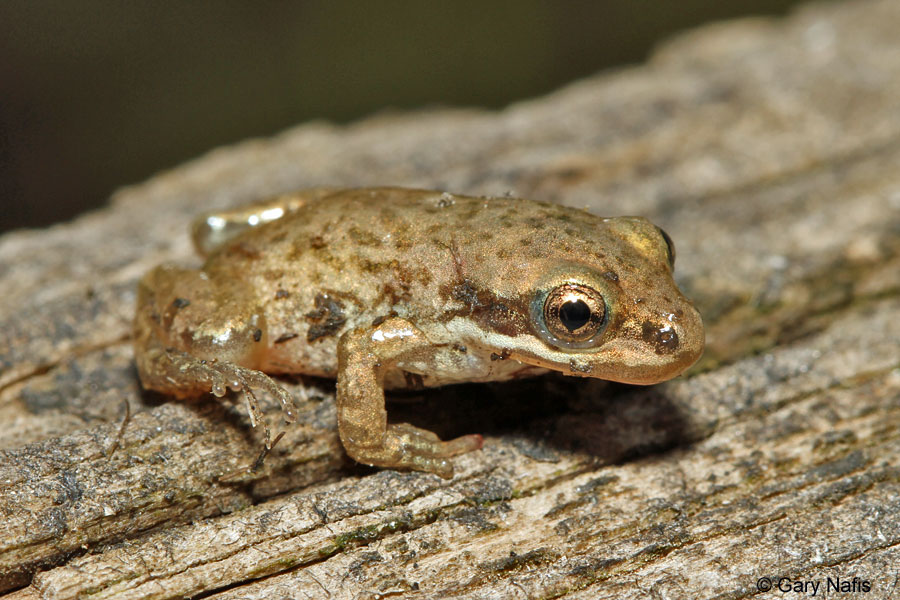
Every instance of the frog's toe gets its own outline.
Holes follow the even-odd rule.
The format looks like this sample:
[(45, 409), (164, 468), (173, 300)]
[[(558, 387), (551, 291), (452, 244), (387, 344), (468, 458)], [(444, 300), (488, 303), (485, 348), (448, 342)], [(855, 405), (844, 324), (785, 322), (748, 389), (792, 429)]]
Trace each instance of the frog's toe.
[(241, 391), (244, 387), (244, 383), (239, 377), (235, 377), (227, 368), (220, 370), (213, 367), (207, 368), (207, 377), (211, 386), (211, 393), (216, 396), (221, 398), (230, 390), (236, 392)]
[(406, 423), (401, 423), (391, 427), (392, 432), (399, 437), (405, 450), (424, 456), (439, 457), (452, 457), (479, 449), (483, 446), (483, 437), (479, 434), (473, 434), (462, 436), (446, 442), (441, 440), (437, 435), (430, 431), (418, 428)]
[(390, 426), (387, 436), (391, 442), (389, 445), (394, 447), (391, 458), (383, 463), (383, 466), (391, 466), (435, 473), (444, 478), (453, 478), (453, 467), (448, 458), (482, 448), (483, 438), (479, 435), (466, 435), (447, 442), (443, 441), (433, 432), (415, 427), (406, 423), (402, 423)]
[(285, 420), (290, 423), (296, 421), (297, 415), (293, 397), (290, 393), (281, 386), (276, 383), (268, 376), (261, 372), (244, 368), (240, 368), (240, 376), (244, 382), (245, 388), (250, 388), (263, 389), (278, 400), (281, 406)]
[(227, 392), (229, 388), (234, 389), (234, 380), (229, 380), (226, 373), (215, 367), (216, 363), (198, 359), (186, 353), (180, 353), (172, 358), (173, 362), (176, 366), (180, 375), (183, 379), (195, 382), (200, 386), (207, 385), (209, 392), (218, 397), (223, 397)]
[(412, 468), (416, 470), (433, 473), (444, 479), (452, 479), (454, 475), (454, 468), (449, 460), (430, 457), (416, 457)]
[(214, 372), (210, 377), (211, 381), (211, 393), (217, 397), (221, 398), (226, 394), (227, 390), (227, 386), (222, 376)]
[(279, 385), (278, 388), (278, 394), (277, 396), (280, 401), (285, 421), (289, 423), (292, 423), (296, 421), (298, 417), (292, 395)]
[(470, 434), (453, 439), (447, 442), (442, 442), (442, 456), (446, 456), (451, 457), (477, 450), (483, 448), (483, 437), (479, 434)]
[(296, 420), (297, 416), (292, 395), (264, 373), (236, 365), (226, 361), (201, 362), (196, 368), (200, 371), (196, 378), (205, 380), (210, 387), (210, 392), (221, 398), (229, 389), (235, 392), (244, 392), (247, 396), (251, 406), (251, 417), (254, 421), (255, 426), (259, 411), (253, 390), (264, 390), (279, 400), (287, 422), (292, 422)]

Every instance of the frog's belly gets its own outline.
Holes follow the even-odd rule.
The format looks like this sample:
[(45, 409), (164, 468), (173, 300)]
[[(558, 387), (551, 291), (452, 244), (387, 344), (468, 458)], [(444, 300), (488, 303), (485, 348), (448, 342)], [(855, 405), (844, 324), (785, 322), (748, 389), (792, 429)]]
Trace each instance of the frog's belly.
[(394, 389), (425, 387), (435, 387), (455, 383), (501, 381), (539, 375), (549, 371), (546, 369), (526, 364), (494, 354), (469, 351), (462, 352), (451, 347), (439, 349), (426, 359), (412, 359), (398, 364), (397, 368), (386, 373), (384, 381), (385, 388)]

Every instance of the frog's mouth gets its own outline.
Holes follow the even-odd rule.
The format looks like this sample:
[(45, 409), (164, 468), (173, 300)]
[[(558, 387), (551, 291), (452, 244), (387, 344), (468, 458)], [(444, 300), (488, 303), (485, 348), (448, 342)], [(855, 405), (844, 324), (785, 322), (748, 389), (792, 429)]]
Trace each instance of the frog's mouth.
[(622, 354), (611, 350), (588, 354), (572, 354), (559, 352), (557, 357), (547, 358), (526, 352), (514, 351), (509, 354), (509, 358), (530, 366), (543, 368), (572, 376), (595, 378), (633, 385), (653, 385), (678, 376), (696, 362), (702, 353), (690, 350), (686, 350), (664, 357), (655, 357), (633, 364), (628, 364)]

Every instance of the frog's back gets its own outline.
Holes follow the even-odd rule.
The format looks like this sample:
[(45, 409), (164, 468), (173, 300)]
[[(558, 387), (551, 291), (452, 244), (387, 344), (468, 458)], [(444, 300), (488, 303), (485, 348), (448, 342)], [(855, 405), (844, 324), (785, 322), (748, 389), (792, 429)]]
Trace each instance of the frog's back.
[[(508, 281), (517, 279), (516, 270), (530, 261), (544, 260), (559, 249), (566, 253), (593, 252), (596, 244), (587, 243), (578, 251), (569, 246), (579, 239), (590, 241), (599, 218), (574, 209), (513, 198), (476, 198), (431, 191), (396, 188), (369, 188), (355, 190), (338, 190), (316, 198), (273, 222), (247, 230), (210, 255), (204, 270), (212, 277), (237, 278), (248, 283), (266, 314), (275, 360), (286, 364), (270, 366), (271, 370), (296, 370), (297, 363), (287, 364), (289, 355), (322, 366), (334, 356), (338, 337), (349, 328), (371, 325), (373, 320), (396, 315), (419, 322), (435, 322), (462, 307), (459, 290), (479, 287), (479, 278), (509, 272)], [(325, 375), (333, 375), (333, 367), (304, 369)]]
[(461, 254), (483, 254), (485, 260), (505, 260), (525, 252), (539, 256), (545, 251), (535, 246), (535, 235), (551, 216), (556, 218), (572, 209), (512, 198), (476, 198), (431, 191), (396, 188), (342, 189), (317, 199), (273, 222), (245, 231), (210, 255), (205, 271), (233, 272), (262, 290), (275, 286), (288, 291), (299, 284), (313, 288), (317, 286), (358, 296), (359, 301), (372, 307), (383, 294), (399, 299), (412, 293), (407, 288), (425, 285), (431, 282), (447, 283), (448, 279), (457, 277)]
[(255, 287), (263, 291), (272, 286), (290, 292), (299, 292), (300, 288), (336, 292), (356, 297), (361, 305), (376, 306), (383, 295), (399, 297), (410, 295), (402, 288), (423, 284), (440, 276), (440, 265), (452, 263), (450, 243), (453, 226), (441, 212), (441, 193), (397, 188), (376, 188), (355, 190), (341, 190), (305, 205), (278, 220), (242, 233), (209, 257), (205, 271), (234, 270)]
[(373, 320), (396, 314), (422, 321), (433, 319), (455, 301), (447, 293), (459, 276), (459, 263), (454, 244), (466, 245), (478, 228), (477, 210), (484, 200), (434, 192), (393, 188), (341, 190), (310, 202), (279, 219), (241, 233), (210, 255), (204, 268), (211, 279), (240, 279), (252, 290), (266, 316), (272, 350), (269, 371), (300, 371), (330, 376), (335, 374), (334, 359), (338, 337), (349, 328), (371, 325)]

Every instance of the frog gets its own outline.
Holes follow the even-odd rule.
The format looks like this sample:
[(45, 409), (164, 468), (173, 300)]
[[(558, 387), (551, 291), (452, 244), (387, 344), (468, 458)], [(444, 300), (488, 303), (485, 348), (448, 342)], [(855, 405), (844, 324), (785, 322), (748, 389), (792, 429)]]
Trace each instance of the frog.
[(142, 386), (178, 398), (243, 391), (254, 426), (262, 419), (257, 396), (262, 391), (279, 400), (287, 423), (298, 418), (292, 396), (272, 376), (299, 375), (336, 379), (337, 430), (344, 449), (354, 461), (378, 467), (422, 471), (448, 478), (454, 476), (453, 457), (480, 449), (484, 438), (477, 432), (446, 441), (427, 429), (388, 421), (384, 390), (422, 389), (456, 383), (505, 381), (552, 372), (637, 385), (651, 385), (678, 376), (699, 359), (705, 344), (701, 315), (673, 281), (675, 250), (670, 236), (643, 217), (601, 217), (585, 210), (510, 196), (480, 197), (397, 187), (361, 188), (319, 187), (266, 199), (240, 208), (200, 215), (190, 229), (194, 246), (204, 262), (198, 269), (164, 263), (149, 272), (139, 281), (134, 326), (134, 354)]

